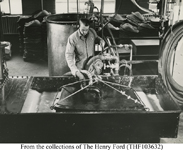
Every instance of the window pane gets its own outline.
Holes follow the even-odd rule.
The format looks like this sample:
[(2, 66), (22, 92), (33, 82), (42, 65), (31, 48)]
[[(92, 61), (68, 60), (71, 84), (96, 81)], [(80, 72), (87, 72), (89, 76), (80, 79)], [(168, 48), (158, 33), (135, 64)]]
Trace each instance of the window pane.
[[(87, 0), (79, 0), (79, 12), (82, 12), (80, 13), (84, 12), (85, 6), (85, 2), (89, 1)], [(101, 0), (93, 0), (94, 6), (96, 6), (99, 10), (100, 11), (101, 4)], [(96, 11), (95, 9), (94, 11)]]
[(67, 13), (67, 0), (56, 0), (56, 13)]
[(96, 6), (99, 10), (100, 12), (101, 6), (101, 0), (93, 0), (94, 6)]
[(10, 4), (9, 5), (9, 0), (2, 0), (4, 1), (0, 3), (1, 7), (1, 11), (5, 13), (18, 14), (22, 14), (22, 0), (10, 0)]
[(4, 1), (0, 3), (1, 7), (1, 11), (4, 13), (10, 13), (9, 6), (9, 0), (4, 0)]
[(10, 2), (11, 14), (22, 14), (22, 0), (10, 0)]
[(77, 0), (69, 0), (69, 12), (77, 12)]
[(85, 8), (85, 4), (86, 0), (79, 0), (79, 12), (82, 13), (83, 13)]
[[(56, 0), (56, 13), (67, 13), (67, 12), (71, 13), (75, 12), (76, 14), (77, 10), (77, 0)], [(115, 11), (115, 0), (104, 0), (104, 11), (102, 12), (107, 13), (114, 13)], [(83, 13), (85, 8), (85, 2), (89, 1), (87, 0), (78, 0), (78, 10), (79, 8), (78, 12)], [(101, 0), (93, 0), (94, 5), (98, 8), (99, 12), (101, 8)], [(67, 10), (67, 2), (69, 2), (69, 10)]]
[(114, 13), (115, 11), (115, 0), (104, 0), (104, 11), (102, 12), (107, 13)]

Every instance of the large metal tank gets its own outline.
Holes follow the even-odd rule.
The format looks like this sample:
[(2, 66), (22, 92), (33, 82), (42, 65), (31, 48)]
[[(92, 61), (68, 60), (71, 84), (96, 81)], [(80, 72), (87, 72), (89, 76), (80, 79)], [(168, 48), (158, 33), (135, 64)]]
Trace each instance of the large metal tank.
[(65, 59), (65, 51), (68, 38), (77, 28), (78, 20), (81, 17), (85, 17), (81, 14), (55, 14), (57, 15), (52, 15), (48, 16), (46, 20), (47, 24), (47, 35), (48, 55), (48, 62), (49, 72), (49, 76), (60, 76), (69, 71), (69, 69), (67, 63)]

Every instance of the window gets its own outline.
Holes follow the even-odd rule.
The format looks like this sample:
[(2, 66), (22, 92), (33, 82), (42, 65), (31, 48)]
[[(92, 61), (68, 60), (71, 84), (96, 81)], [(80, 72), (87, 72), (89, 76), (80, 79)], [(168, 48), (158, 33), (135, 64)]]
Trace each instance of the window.
[[(78, 11), (79, 13), (83, 13), (84, 12), (84, 8), (85, 2), (86, 2), (89, 0), (56, 0), (56, 13), (73, 13), (73, 12), (77, 13), (77, 1), (78, 1)], [(115, 11), (115, 0), (104, 0), (104, 11), (102, 12), (107, 13), (114, 13)], [(101, 8), (101, 0), (93, 0), (94, 5), (98, 8), (99, 12)]]
[(68, 8), (67, 1), (69, 0), (56, 0), (56, 13), (67, 13), (68, 12)]
[(104, 0), (104, 8), (103, 13), (115, 13), (115, 0)]
[(10, 13), (9, 2), (8, 0), (4, 0), (4, 1), (0, 3), (1, 7), (2, 14), (3, 13)]
[[(77, 0), (71, 0), (67, 1), (69, 2), (69, 11), (68, 12), (70, 13), (77, 12), (77, 4)], [(78, 9), (80, 4), (79, 1), (79, 0), (78, 1)], [(79, 13), (81, 11), (79, 10), (78, 10)]]
[[(77, 13), (77, 0), (56, 0), (56, 13), (75, 13), (73, 12)], [(82, 1), (86, 1), (87, 0), (78, 0), (78, 12), (81, 12), (80, 6), (82, 5)], [(81, 1), (81, 3), (79, 2)]]
[(1, 7), (1, 11), (6, 14), (22, 14), (22, 0), (4, 0), (0, 3)]

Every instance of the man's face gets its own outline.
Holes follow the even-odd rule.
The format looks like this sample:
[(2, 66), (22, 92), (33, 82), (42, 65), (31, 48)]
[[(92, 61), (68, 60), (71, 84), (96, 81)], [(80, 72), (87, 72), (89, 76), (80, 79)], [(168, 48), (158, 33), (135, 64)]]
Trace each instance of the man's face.
[(83, 36), (87, 35), (87, 34), (89, 31), (89, 26), (85, 26), (81, 21), (80, 24), (80, 31)]

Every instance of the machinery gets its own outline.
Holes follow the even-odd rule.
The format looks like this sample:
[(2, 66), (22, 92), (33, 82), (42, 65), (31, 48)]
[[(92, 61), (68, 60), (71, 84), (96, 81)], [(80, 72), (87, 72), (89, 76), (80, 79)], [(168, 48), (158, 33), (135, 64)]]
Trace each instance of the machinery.
[[(0, 137), (0, 141), (7, 142), (40, 142), (89, 143), (102, 143), (106, 142), (115, 143), (142, 143), (160, 142), (160, 138), (177, 138), (179, 118), (181, 111), (180, 107), (182, 103), (182, 89), (178, 88), (180, 85), (175, 84), (174, 79), (171, 78), (170, 72), (170, 68), (167, 69), (166, 58), (163, 56), (170, 58), (169, 54), (177, 43), (166, 43), (167, 38), (173, 38), (173, 42), (178, 34), (179, 42), (183, 33), (181, 21), (173, 27), (169, 29), (162, 42), (160, 56), (163, 58), (159, 60), (159, 75), (141, 75), (133, 76), (132, 67), (134, 63), (143, 62), (145, 61), (132, 61), (132, 55), (133, 45), (129, 44), (116, 44), (113, 36), (108, 27), (107, 29), (111, 37), (106, 36), (104, 31), (102, 33), (107, 45), (86, 63), (85, 70), (82, 71), (86, 78), (84, 81), (78, 81), (74, 76), (64, 76), (64, 73), (69, 71), (64, 59), (65, 41), (71, 33), (77, 29), (77, 19), (82, 16), (86, 16), (86, 14), (58, 14), (47, 17), (48, 39), (48, 50), (49, 77), (9, 77), (5, 84), (2, 96), (3, 108), (3, 115), (0, 115), (0, 119), (4, 121), (0, 126), (0, 128), (6, 130), (8, 124), (13, 124), (13, 127), (8, 129), (10, 136), (3, 132)], [(65, 109), (60, 108), (56, 103), (71, 97), (74, 105)], [(124, 51), (129, 54), (129, 60), (120, 59), (119, 51)], [(74, 92), (66, 91), (70, 94), (65, 97), (62, 94), (62, 90), (72, 87)], [(98, 27), (98, 31), (102, 31), (110, 22), (106, 22)], [(2, 54), (1, 56), (1, 70), (5, 69)], [(59, 38), (58, 32), (62, 32), (63, 36)], [(171, 33), (178, 33), (179, 33), (171, 37)], [(124, 19), (129, 19), (129, 15)], [(59, 59), (62, 63), (57, 63)], [(24, 128), (27, 129), (25, 135)], [(94, 25), (100, 25), (98, 22)], [(100, 17), (100, 21), (104, 19)], [(61, 53), (58, 49), (62, 49)], [(115, 14), (112, 19), (115, 19)], [(169, 51), (166, 54), (165, 50)]]

